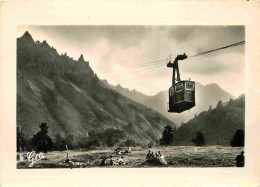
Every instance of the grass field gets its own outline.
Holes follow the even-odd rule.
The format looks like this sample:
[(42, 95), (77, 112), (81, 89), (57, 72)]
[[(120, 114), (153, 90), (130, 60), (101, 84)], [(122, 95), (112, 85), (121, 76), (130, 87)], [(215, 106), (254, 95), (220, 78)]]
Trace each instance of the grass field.
[[(30, 163), (26, 157), (26, 153), (22, 153), (23, 160), (19, 159), (21, 154), (17, 153), (17, 168), (21, 169), (26, 168), (79, 168), (102, 167), (125, 167), (129, 168), (152, 167), (235, 167), (235, 159), (238, 154), (243, 150), (243, 147), (235, 147), (213, 146), (198, 147), (190, 146), (172, 146), (170, 147), (157, 147), (151, 148), (131, 147), (132, 152), (127, 154), (121, 155), (117, 155), (113, 154), (116, 148), (105, 148), (101, 149), (84, 151), (82, 150), (69, 150), (69, 157), (71, 161), (70, 163), (65, 163), (67, 152), (65, 151), (52, 151), (44, 154), (45, 158), (34, 163), (33, 167), (29, 167), (29, 163)], [(156, 166), (149, 164), (144, 163), (146, 160), (146, 155), (149, 149), (154, 152), (162, 151), (160, 152), (164, 155), (166, 162), (167, 160), (168, 165), (164, 166)], [(107, 157), (111, 158), (111, 154), (113, 160), (118, 160), (122, 156), (125, 163), (124, 165), (104, 166), (100, 166), (103, 157)]]

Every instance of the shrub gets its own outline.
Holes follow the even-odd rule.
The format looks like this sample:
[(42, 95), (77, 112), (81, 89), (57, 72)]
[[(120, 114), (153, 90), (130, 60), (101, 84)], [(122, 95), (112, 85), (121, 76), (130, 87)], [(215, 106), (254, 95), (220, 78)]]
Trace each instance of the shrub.
[(205, 145), (205, 141), (204, 136), (200, 131), (196, 133), (196, 137), (191, 140), (196, 146), (204, 146)]
[(53, 145), (52, 139), (47, 135), (48, 131), (48, 127), (46, 123), (43, 123), (39, 126), (41, 130), (35, 135), (33, 137), (31, 140), (31, 146), (38, 152), (42, 152), (46, 153), (48, 151), (52, 149)]
[(233, 147), (239, 147), (244, 146), (244, 130), (238, 129), (233, 136), (233, 137), (230, 142), (230, 145)]
[(160, 144), (163, 145), (167, 145), (165, 146), (172, 144), (174, 139), (174, 132), (172, 127), (168, 125), (169, 126), (166, 126), (163, 132), (162, 137), (160, 140)]

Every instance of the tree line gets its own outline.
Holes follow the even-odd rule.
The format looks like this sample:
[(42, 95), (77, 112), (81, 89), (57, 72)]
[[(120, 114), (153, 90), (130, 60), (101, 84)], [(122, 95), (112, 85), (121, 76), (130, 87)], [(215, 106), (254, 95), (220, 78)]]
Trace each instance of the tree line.
[[(169, 125), (165, 127), (163, 133), (162, 132), (162, 137), (160, 140), (160, 145), (166, 146), (173, 145), (174, 143), (175, 138), (176, 126), (174, 129), (170, 126)], [(244, 145), (244, 130), (238, 129), (234, 134), (231, 140), (230, 141), (230, 146), (235, 147), (245, 146)], [(204, 146), (206, 145), (206, 141), (204, 135), (201, 131), (198, 131), (191, 140), (192, 143), (196, 146)]]
[(33, 136), (30, 140), (26, 140), (23, 135), (22, 131), (20, 127), (17, 128), (17, 152), (29, 151), (46, 152), (50, 150), (58, 150), (58, 151), (66, 149), (66, 145), (71, 149), (79, 149), (81, 148), (92, 149), (96, 147), (111, 147), (116, 145), (119, 146), (135, 146), (139, 145), (134, 140), (126, 138), (126, 134), (121, 130), (115, 129), (107, 129), (102, 132), (97, 133), (93, 131), (89, 132), (85, 137), (76, 137), (72, 134), (69, 134), (64, 137), (57, 133), (54, 140), (48, 135), (49, 129), (46, 123), (42, 123), (39, 125), (40, 131)]
[[(75, 138), (71, 135), (66, 136), (68, 137), (63, 138), (58, 134), (56, 134), (55, 143), (52, 139), (48, 134), (48, 127), (46, 123), (42, 123), (39, 127), (40, 127), (40, 131), (34, 135), (32, 139), (28, 143), (24, 138), (20, 128), (17, 129), (17, 152), (34, 150), (38, 152), (45, 152), (52, 150), (64, 150), (66, 145), (72, 149), (82, 148), (86, 148), (90, 149), (96, 147), (108, 146), (109, 147), (116, 145), (118, 145), (119, 140), (124, 139), (125, 135), (123, 131), (112, 129), (107, 130), (103, 133), (99, 133), (91, 132), (90, 137), (86, 137), (86, 140), (81, 140), (80, 144), (75, 144)], [(176, 127), (174, 128), (168, 125), (163, 129), (162, 137), (159, 141), (159, 145), (164, 146), (169, 146), (174, 144), (175, 138)], [(230, 146), (237, 147), (244, 146), (244, 130), (238, 129), (234, 134), (230, 142)], [(206, 146), (206, 140), (202, 132), (198, 131), (190, 141), (196, 146)], [(133, 140), (127, 140), (120, 144), (120, 146), (137, 146), (138, 144)]]

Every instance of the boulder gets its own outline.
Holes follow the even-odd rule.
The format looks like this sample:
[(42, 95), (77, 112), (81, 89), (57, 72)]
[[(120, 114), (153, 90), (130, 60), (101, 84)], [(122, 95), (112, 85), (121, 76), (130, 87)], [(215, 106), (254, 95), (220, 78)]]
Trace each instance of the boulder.
[(164, 157), (155, 157), (147, 159), (144, 163), (146, 165), (159, 166), (163, 166), (168, 165), (167, 162)]

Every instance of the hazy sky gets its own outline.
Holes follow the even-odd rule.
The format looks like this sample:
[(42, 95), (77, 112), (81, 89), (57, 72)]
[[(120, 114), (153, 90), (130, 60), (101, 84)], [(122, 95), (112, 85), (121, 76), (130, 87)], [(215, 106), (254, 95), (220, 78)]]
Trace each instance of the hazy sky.
[[(171, 86), (172, 70), (166, 67), (166, 62), (156, 66), (152, 66), (141, 68), (131, 68), (148, 62), (164, 59), (171, 54), (173, 58), (179, 54), (185, 53), (189, 56), (202, 52), (245, 40), (245, 31), (243, 26), (140, 26), (20, 26), (18, 29), (18, 37), (21, 37), (27, 29), (31, 34), (34, 40), (45, 40), (61, 54), (67, 52), (67, 55), (77, 60), (82, 53), (86, 61), (89, 61), (92, 68), (99, 78), (108, 80), (109, 83), (115, 85), (119, 84), (130, 89), (135, 89), (149, 95), (153, 95), (162, 90), (166, 90)], [(224, 89), (235, 96), (238, 96), (244, 92), (244, 82), (245, 78), (244, 71), (245, 50), (243, 45), (188, 59), (179, 62), (179, 66), (181, 75), (181, 79), (189, 79), (199, 82), (204, 85), (212, 83), (217, 83)]]

